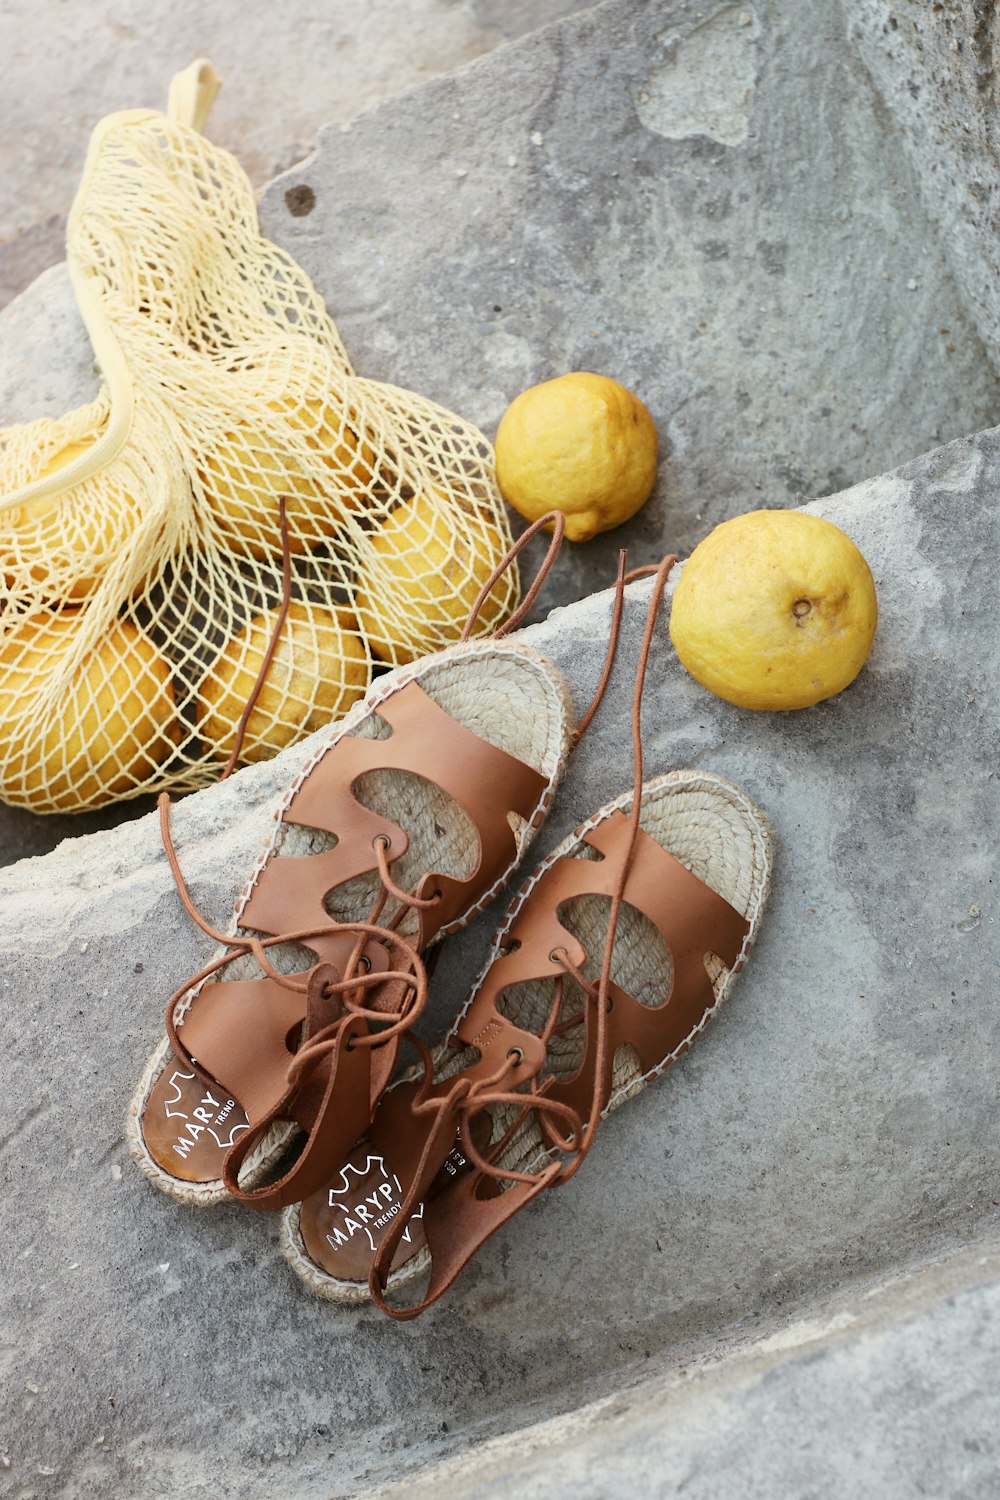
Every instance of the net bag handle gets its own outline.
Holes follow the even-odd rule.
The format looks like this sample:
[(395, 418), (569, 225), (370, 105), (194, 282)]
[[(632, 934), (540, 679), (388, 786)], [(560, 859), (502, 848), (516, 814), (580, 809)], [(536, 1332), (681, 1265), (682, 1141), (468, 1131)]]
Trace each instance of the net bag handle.
[(168, 93), (167, 115), (172, 122), (202, 132), (213, 104), (221, 88), (221, 80), (210, 61), (203, 58), (195, 61), (172, 78)]
[[(109, 129), (127, 120), (147, 120), (153, 112), (145, 110), (116, 113), (100, 122), (92, 136), (80, 184), (67, 222), (67, 261), (76, 301), (109, 395), (110, 411), (105, 430), (89, 449), (53, 473), (0, 497), (0, 514), (30, 502), (61, 494), (86, 480), (113, 461), (125, 446), (131, 431), (134, 411), (134, 392), (131, 372), (111, 323), (107, 319), (95, 289), (93, 268), (83, 266), (74, 252), (75, 232), (87, 201), (92, 173)], [(171, 123), (201, 131), (222, 83), (208, 59), (198, 59), (172, 78), (168, 95), (167, 115)]]

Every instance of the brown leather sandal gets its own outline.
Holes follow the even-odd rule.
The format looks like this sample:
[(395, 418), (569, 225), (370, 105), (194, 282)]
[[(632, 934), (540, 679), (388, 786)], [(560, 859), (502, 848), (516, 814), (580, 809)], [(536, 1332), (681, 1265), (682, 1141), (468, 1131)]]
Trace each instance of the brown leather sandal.
[[(474, 916), (506, 882), (543, 820), (570, 746), (570, 712), (564, 681), (552, 665), (524, 645), (492, 640), (461, 645), (385, 676), (326, 737), (277, 810), (270, 839), (238, 902), (224, 952), (183, 987), (168, 1005), (167, 1036), (150, 1058), (127, 1119), (130, 1148), (143, 1172), (163, 1190), (188, 1203), (218, 1202), (230, 1193), (255, 1207), (277, 1208), (313, 1192), (366, 1126), (395, 1065), (399, 1041), (423, 1006), (427, 986), (418, 954)], [(304, 1131), (304, 1143), (290, 1169), (273, 1181), (277, 1161)], [(165, 840), (182, 897), (197, 921), (170, 845), (163, 808)]]
[[(343, 1160), (322, 1190), (283, 1216), (282, 1247), (289, 1261), (311, 1290), (334, 1301), (374, 1300), (395, 1318), (411, 1317), (438, 1299), (483, 1242), (542, 1189), (569, 1180), (592, 1143), (596, 1123), (640, 1091), (688, 1047), (726, 998), (759, 926), (769, 882), (770, 844), (765, 818), (739, 788), (708, 772), (673, 772), (643, 785), (640, 822), (624, 887), (607, 981), (602, 984), (601, 962), (618, 875), (630, 844), (631, 791), (605, 807), (556, 849), (519, 893), (494, 945), (490, 962), (452, 1034), (435, 1053), (429, 1073), (388, 1090), (362, 1143)], [(430, 1270), (430, 1283), (418, 1306), (390, 1308), (383, 1294)]]
[[(633, 716), (636, 787), (605, 807), (560, 845), (520, 891), (494, 944), (490, 961), (455, 1028), (432, 1057), (425, 1050), (423, 1071), (386, 1091), (365, 1138), (332, 1171), (324, 1188), (283, 1215), (282, 1251), (313, 1292), (335, 1301), (359, 1301), (369, 1296), (393, 1318), (411, 1318), (438, 1299), (488, 1237), (544, 1189), (569, 1180), (591, 1148), (598, 1121), (638, 1092), (691, 1044), (728, 994), (758, 930), (769, 884), (771, 853), (766, 819), (742, 790), (708, 771), (677, 771), (642, 784), (639, 708), (655, 613), (667, 573), (660, 569), (640, 661)], [(389, 1306), (385, 1295), (422, 1274), (428, 1278), (424, 1294), (414, 1306)]]
[[(169, 833), (169, 798), (160, 798), (163, 843), (181, 900), (192, 919), (223, 946), (222, 953), (170, 998), (164, 1039), (148, 1062), (125, 1124), (130, 1149), (144, 1173), (163, 1190), (188, 1203), (207, 1204), (231, 1195), (251, 1207), (273, 1211), (312, 1193), (366, 1127), (393, 1072), (400, 1042), (426, 1003), (427, 981), (421, 953), (472, 918), (506, 882), (543, 819), (569, 749), (579, 741), (602, 699), (613, 665), (622, 615), (626, 554), (620, 554), (606, 657), (593, 699), (571, 736), (566, 685), (554, 667), (527, 647), (498, 642), (531, 608), (558, 553), (566, 526), (563, 515), (550, 512), (524, 531), (479, 592), (457, 647), (384, 677), (320, 745), (277, 810), (272, 834), (237, 905), (229, 934), (218, 933), (201, 917), (188, 895)], [(498, 578), (543, 527), (553, 530), (549, 549), (520, 605), (488, 641), (468, 644), (478, 616)], [(287, 521), (281, 504), (285, 591), (275, 633), (241, 719), (226, 775), (237, 765), (241, 738), (275, 648), (291, 592)]]

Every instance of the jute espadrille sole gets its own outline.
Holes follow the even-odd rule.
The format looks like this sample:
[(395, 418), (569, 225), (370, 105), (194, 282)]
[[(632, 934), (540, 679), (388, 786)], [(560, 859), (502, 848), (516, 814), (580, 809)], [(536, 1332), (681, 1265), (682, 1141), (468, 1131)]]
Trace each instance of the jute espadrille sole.
[[(294, 795), (326, 751), (345, 735), (380, 739), (389, 732), (378, 708), (395, 690), (414, 680), (456, 721), (543, 774), (547, 783), (532, 816), (516, 826), (517, 855), (501, 876), (472, 906), (437, 934), (433, 942), (465, 925), (489, 903), (507, 881), (542, 824), (568, 755), (573, 716), (565, 681), (549, 661), (525, 645), (506, 641), (469, 642), (396, 670), (379, 679), (360, 702), (323, 737), (273, 813), (262, 851), (236, 905), (228, 931), (237, 932), (241, 914), (263, 870), (272, 858), (321, 852), (335, 842), (327, 834), (281, 821)], [(464, 810), (436, 786), (406, 772), (369, 772), (358, 784), (359, 800), (405, 827), (411, 842), (405, 854), (393, 864), (393, 879), (410, 889), (429, 868), (461, 878), (473, 873), (478, 837)], [(145, 1175), (163, 1191), (187, 1204), (208, 1206), (228, 1198), (222, 1181), (185, 1182), (164, 1171), (150, 1154), (142, 1134), (142, 1118), (151, 1090), (173, 1059), (166, 1036), (150, 1056), (127, 1115), (126, 1132), (130, 1152)], [(333, 920), (364, 921), (370, 913), (377, 889), (377, 875), (346, 881), (332, 892), (326, 904)], [(266, 1178), (296, 1133), (295, 1126), (276, 1127), (249, 1158), (241, 1180), (249, 1186)], [(270, 961), (285, 973), (300, 970), (314, 961), (306, 949), (288, 943), (269, 950)], [(236, 958), (224, 977), (253, 978), (257, 971), (251, 956)], [(191, 989), (180, 1001), (174, 1015), (178, 1022), (196, 1000), (199, 989)], [(402, 932), (412, 929), (417, 914), (412, 913), (400, 923)], [(381, 920), (389, 920), (397, 906), (390, 900)]]
[[(772, 860), (771, 840), (765, 816), (739, 787), (711, 772), (676, 770), (649, 781), (643, 786), (641, 826), (704, 883), (718, 893), (750, 923), (738, 961), (730, 971), (715, 957), (707, 964), (716, 1001), (697, 1026), (652, 1069), (643, 1074), (633, 1048), (622, 1044), (615, 1055), (613, 1093), (601, 1116), (605, 1118), (640, 1092), (691, 1044), (725, 1000), (757, 932), (769, 889)], [(614, 947), (612, 980), (642, 1003), (660, 1004), (671, 973), (671, 958), (660, 934), (644, 915), (627, 905), (622, 911)], [(331, 1277), (309, 1257), (302, 1238), (299, 1205), (294, 1205), (282, 1215), (281, 1246), (286, 1259), (312, 1292), (328, 1300), (351, 1303), (368, 1300), (367, 1284)], [(463, 1009), (464, 1016), (517, 915), (545, 870), (564, 856), (598, 857), (581, 837), (617, 810), (632, 808), (631, 790), (600, 810), (553, 851), (518, 892), (495, 939), (489, 958)], [(607, 928), (608, 902), (601, 897), (572, 899), (562, 910), (563, 924), (577, 935), (589, 954), (584, 973), (596, 979)], [(548, 1013), (552, 997), (552, 981), (534, 981), (513, 987), (505, 993), (504, 1011), (516, 1024), (538, 1031)], [(500, 1159), (500, 1166), (535, 1173), (549, 1160), (534, 1114), (528, 1116)], [(551, 1039), (544, 1074), (573, 1075), (583, 1059), (583, 1027)], [(467, 1047), (452, 1040), (453, 1033), (434, 1050), (435, 1080), (444, 1080), (461, 1071), (475, 1056)], [(387, 1291), (407, 1284), (429, 1268), (429, 1253), (422, 1249), (390, 1275)], [(515, 1116), (511, 1108), (493, 1107), (491, 1140), (500, 1141)]]

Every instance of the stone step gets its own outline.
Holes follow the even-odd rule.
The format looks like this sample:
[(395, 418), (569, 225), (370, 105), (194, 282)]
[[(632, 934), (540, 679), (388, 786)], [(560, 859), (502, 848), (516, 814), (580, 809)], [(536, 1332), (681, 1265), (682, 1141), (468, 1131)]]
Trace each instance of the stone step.
[[(420, 390), (473, 418), (491, 435), (507, 403), (528, 384), (573, 369), (597, 369), (638, 390), (661, 433), (662, 465), (655, 501), (626, 526), (574, 552), (559, 574), (564, 602), (603, 585), (623, 543), (643, 562), (669, 548), (688, 550), (718, 519), (761, 505), (784, 506), (837, 490), (996, 420), (998, 386), (896, 133), (853, 43), (841, 4), (608, 1), (349, 122), (321, 130), (315, 153), (269, 186), (261, 201), (261, 227), (304, 264), (327, 300), (360, 373)], [(315, 205), (302, 216), (303, 186)]]
[(879, 0), (844, 0), (852, 40), (877, 86), (885, 107), (895, 119), (899, 142), (912, 166), (930, 215), (940, 226), (947, 259), (995, 367), (1000, 361), (1000, 288), (997, 277), (997, 224), (1000, 217), (1000, 133), (996, 130), (997, 78), (1000, 71), (1000, 12), (995, 5), (888, 7)]
[[(994, 855), (1000, 839), (995, 561), (1000, 543), (1000, 430), (958, 442), (811, 507), (845, 527), (870, 560), (880, 589), (881, 622), (871, 662), (847, 693), (804, 714), (753, 715), (717, 702), (682, 673), (660, 624), (644, 713), (647, 775), (692, 764), (732, 777), (768, 812), (776, 838), (775, 879), (766, 924), (734, 996), (689, 1054), (606, 1124), (582, 1173), (498, 1234), (440, 1305), (403, 1331), (369, 1309), (343, 1310), (309, 1299), (279, 1256), (275, 1223), (234, 1209), (188, 1212), (151, 1189), (127, 1160), (120, 1123), (147, 1052), (160, 1034), (164, 998), (209, 956), (209, 944), (181, 912), (151, 817), (0, 871), (5, 1272), (0, 1281), (0, 1430), (16, 1493), (72, 1497), (198, 1493), (306, 1500), (394, 1483), (429, 1461), (617, 1391), (641, 1378), (649, 1359), (717, 1357), (763, 1327), (951, 1248), (995, 1234), (1000, 1017), (992, 981), (1000, 955)], [(177, 847), (195, 899), (213, 922), (224, 922), (261, 839), (274, 799), (309, 752), (309, 742), (185, 801), (176, 810)], [(536, 853), (629, 784), (628, 703), (647, 585), (629, 593), (619, 670), (592, 729), (573, 759)], [(608, 624), (607, 594), (564, 608), (524, 634), (564, 670), (578, 705), (588, 701)], [(427, 1035), (441, 1033), (483, 960), (500, 905), (446, 946), (434, 977)], [(967, 1421), (914, 1394), (914, 1421), (938, 1440), (954, 1488), (982, 1462), (951, 1442)], [(938, 1390), (961, 1357), (962, 1337), (926, 1344)], [(811, 1401), (810, 1367), (801, 1361), (786, 1374), (788, 1401)], [(690, 1417), (711, 1431), (713, 1405)]]
[(473, 1447), (460, 1458), (442, 1461), (400, 1483), (377, 1491), (379, 1500), (502, 1500), (514, 1494), (530, 1500), (629, 1500), (635, 1496), (683, 1496), (683, 1500), (724, 1500), (732, 1495), (791, 1500), (821, 1493), (825, 1500), (854, 1500), (857, 1495), (877, 1495), (882, 1500), (912, 1500), (913, 1495), (933, 1495), (938, 1500), (994, 1500), (1000, 1471), (1000, 1412), (995, 1375), (1000, 1352), (1000, 1241), (993, 1239), (836, 1300), (767, 1331), (757, 1327), (749, 1341), (722, 1357), (686, 1366), (677, 1350), (668, 1370), (647, 1370), (641, 1382), (567, 1415)]
[(241, 0), (217, 0), (210, 8), (191, 0), (177, 0), (168, 14), (155, 7), (131, 8), (126, 20), (113, 0), (93, 0), (84, 6), (52, 8), (20, 4), (4, 17), (4, 61), (16, 86), (4, 90), (0, 106), (0, 309), (64, 253), (65, 219), (77, 187), (90, 133), (101, 117), (119, 109), (163, 106), (171, 73), (203, 54), (213, 59), (225, 83), (213, 116), (213, 139), (238, 154), (257, 188), (306, 153), (320, 125), (349, 117), (582, 6), (585, 0), (417, 0), (403, 6), (368, 0), (331, 8), (294, 0), (277, 7), (256, 7), (250, 21)]
[[(493, 429), (508, 400), (528, 384), (571, 368), (597, 368), (635, 388), (649, 404), (661, 436), (662, 467), (655, 497), (632, 523), (563, 556), (550, 596), (566, 603), (604, 585), (624, 544), (637, 563), (692, 546), (718, 519), (760, 505), (783, 506), (842, 487), (994, 420), (1000, 391), (887, 115), (852, 44), (838, 3), (803, 10), (790, 0), (744, 5), (607, 0), (321, 134), (315, 154), (267, 188), (260, 208), (264, 231), (298, 257), (318, 281), (360, 373), (416, 388)], [(60, 412), (96, 389), (92, 361), (64, 271), (52, 270), (0, 316), (0, 423)], [(67, 833), (132, 815), (129, 807), (43, 824), (23, 813), (0, 811), (0, 859), (42, 850)], [(211, 128), (241, 153), (279, 128), (287, 82), (254, 98), (257, 133), (242, 139), (223, 113)], [(541, 7), (477, 6), (481, 24), (511, 28), (556, 15), (555, 1)], [(303, 216), (303, 186), (311, 188), (316, 206)]]
[[(662, 436), (662, 473), (654, 500), (633, 522), (572, 555), (560, 573), (561, 598), (567, 601), (602, 586), (620, 544), (632, 545), (640, 562), (670, 546), (687, 550), (719, 519), (757, 505), (786, 505), (829, 493), (992, 421), (1000, 390), (894, 133), (832, 0), (805, 21), (791, 0), (763, 7), (607, 0), (321, 134), (314, 154), (267, 187), (260, 206), (263, 231), (294, 254), (318, 282), (361, 374), (416, 388), (471, 417), (491, 435), (507, 402), (526, 385), (570, 368), (598, 368), (640, 391)], [(0, 423), (57, 411), (94, 390), (92, 363), (65, 277), (54, 271), (0, 317)], [(302, 187), (311, 188), (315, 206), (304, 216)]]

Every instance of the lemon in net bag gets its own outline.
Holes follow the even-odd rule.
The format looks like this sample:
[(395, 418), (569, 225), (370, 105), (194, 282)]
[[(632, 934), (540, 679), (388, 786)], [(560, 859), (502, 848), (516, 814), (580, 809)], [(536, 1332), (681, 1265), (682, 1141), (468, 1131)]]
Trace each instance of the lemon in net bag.
[[(67, 231), (67, 258), (75, 294), (104, 380), (97, 399), (56, 419), (43, 419), (0, 430), (0, 798), (42, 812), (96, 807), (145, 792), (191, 789), (215, 780), (233, 745), (235, 727), (281, 607), (285, 545), (291, 570), (291, 600), (264, 689), (248, 725), (242, 760), (259, 759), (344, 712), (364, 693), (374, 668), (403, 663), (457, 639), (469, 608), (510, 543), (489, 445), (477, 428), (418, 395), (357, 376), (317, 290), (290, 256), (260, 236), (251, 186), (235, 159), (201, 134), (219, 80), (203, 61), (173, 79), (167, 112), (129, 111), (107, 117), (94, 133)], [(496, 583), (476, 623), (479, 633), (493, 629), (518, 604), (517, 570), (510, 567)]]

